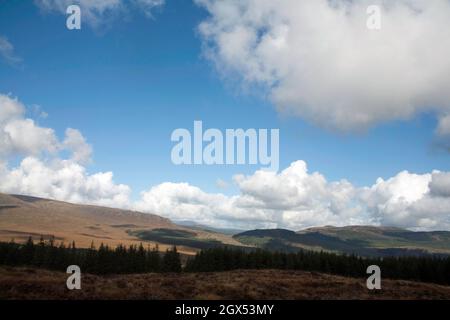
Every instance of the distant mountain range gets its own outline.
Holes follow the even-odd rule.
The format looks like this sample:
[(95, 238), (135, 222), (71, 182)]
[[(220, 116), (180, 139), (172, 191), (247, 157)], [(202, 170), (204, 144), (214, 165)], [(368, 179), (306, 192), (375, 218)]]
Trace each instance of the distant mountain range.
[(398, 228), (388, 227), (360, 226), (329, 227), (312, 228), (296, 232), (283, 229), (252, 230), (234, 235), (235, 239), (244, 244), (270, 250), (279, 250), (293, 252), (303, 249), (310, 250), (352, 254), (364, 256), (405, 256), (412, 255), (416, 256), (433, 254), (440, 255), (450, 255), (450, 232), (445, 231), (425, 232), (416, 232)]
[(450, 232), (441, 231), (431, 232), (417, 232), (396, 228), (366, 226), (330, 227), (312, 228), (298, 232), (282, 229), (252, 230), (248, 231), (213, 228), (186, 221), (176, 223), (156, 215), (132, 211), (95, 206), (81, 205), (29, 196), (0, 194), (0, 241), (9, 241), (13, 239), (18, 242), (23, 242), (30, 236), (37, 240), (41, 235), (47, 239), (52, 236), (58, 241), (70, 242), (75, 240), (78, 247), (89, 247), (92, 241), (97, 245), (104, 243), (113, 246), (120, 244), (128, 245), (143, 242), (153, 245), (160, 244), (160, 250), (164, 250), (170, 246), (177, 245), (181, 253), (192, 254), (201, 249), (222, 246), (252, 250), (258, 248), (291, 252), (302, 250), (324, 251), (368, 256), (443, 255), (450, 255)]

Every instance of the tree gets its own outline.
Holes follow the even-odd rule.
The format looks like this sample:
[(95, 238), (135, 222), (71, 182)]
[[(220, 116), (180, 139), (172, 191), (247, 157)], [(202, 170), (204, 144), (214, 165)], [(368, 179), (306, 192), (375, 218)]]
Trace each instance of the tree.
[(163, 258), (163, 262), (162, 271), (165, 272), (181, 272), (182, 267), (181, 266), (180, 254), (177, 251), (177, 249), (175, 245), (171, 250), (168, 249), (165, 254)]
[(31, 236), (30, 236), (27, 241), (22, 250), (23, 250), (21, 261), (22, 264), (31, 264), (35, 253), (35, 247)]

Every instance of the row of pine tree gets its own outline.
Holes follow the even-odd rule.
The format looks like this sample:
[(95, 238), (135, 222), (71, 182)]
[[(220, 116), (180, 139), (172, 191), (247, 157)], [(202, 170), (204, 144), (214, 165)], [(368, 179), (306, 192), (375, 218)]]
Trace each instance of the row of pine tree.
[(299, 270), (321, 272), (353, 277), (367, 277), (366, 270), (369, 265), (378, 265), (381, 269), (383, 278), (412, 280), (450, 285), (450, 257), (400, 257), (378, 258), (364, 258), (353, 255), (341, 255), (324, 252), (300, 251), (296, 253), (273, 252), (262, 250), (242, 250), (234, 248), (220, 247), (202, 250), (193, 257), (187, 260), (183, 269), (180, 255), (175, 247), (163, 253), (159, 252), (158, 247), (146, 248), (142, 245), (125, 247), (120, 245), (114, 249), (102, 244), (96, 249), (93, 244), (89, 249), (77, 249), (74, 242), (69, 247), (61, 243), (57, 246), (53, 240), (46, 241), (42, 239), (35, 244), (30, 236), (26, 244), (8, 243), (0, 243), (0, 265), (19, 266), (32, 266), (55, 270), (65, 270), (70, 265), (78, 265), (83, 272), (97, 274), (115, 274), (161, 272), (203, 272), (224, 271), (240, 269), (272, 269)]
[(41, 238), (39, 242), (35, 244), (30, 236), (26, 243), (22, 245), (13, 242), (5, 243), (0, 243), (0, 264), (14, 266), (32, 266), (54, 270), (65, 270), (70, 265), (78, 265), (83, 272), (97, 274), (113, 274), (136, 273), (159, 272), (181, 272), (181, 268), (180, 255), (175, 247), (161, 254), (158, 247), (150, 248), (144, 248), (142, 244), (138, 246), (133, 245), (128, 247), (120, 245), (113, 249), (106, 245), (102, 244), (97, 250), (93, 243), (89, 249), (78, 249), (73, 241), (68, 247), (62, 243), (56, 246), (54, 240), (45, 241)]
[(202, 250), (192, 259), (188, 260), (184, 269), (185, 271), (196, 272), (226, 271), (240, 269), (271, 269), (298, 270), (320, 272), (352, 277), (367, 277), (367, 266), (376, 265), (380, 267), (383, 278), (412, 280), (450, 285), (450, 257), (435, 256), (413, 257), (399, 257), (365, 258), (354, 255), (344, 255), (325, 252), (301, 251), (297, 253), (287, 253), (266, 251), (262, 250), (246, 251), (236, 250), (224, 247)]

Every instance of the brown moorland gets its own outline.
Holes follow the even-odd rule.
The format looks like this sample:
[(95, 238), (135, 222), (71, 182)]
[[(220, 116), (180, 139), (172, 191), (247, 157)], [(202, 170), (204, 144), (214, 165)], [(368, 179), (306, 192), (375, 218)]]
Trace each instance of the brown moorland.
[(450, 299), (450, 287), (432, 284), (398, 280), (382, 279), (382, 291), (371, 291), (366, 288), (365, 279), (359, 278), (350, 278), (326, 274), (297, 271), (265, 270), (239, 270), (227, 272), (164, 274), (150, 273), (146, 274), (98, 276), (87, 274), (82, 275), (82, 289), (70, 291), (66, 287), (67, 273), (37, 269), (0, 267), (0, 299), (184, 299), (341, 299)]

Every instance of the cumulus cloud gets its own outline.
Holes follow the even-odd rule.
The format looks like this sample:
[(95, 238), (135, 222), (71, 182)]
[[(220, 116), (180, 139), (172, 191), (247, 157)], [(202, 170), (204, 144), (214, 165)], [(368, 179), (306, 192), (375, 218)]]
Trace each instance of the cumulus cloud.
[(432, 178), (429, 185), (430, 190), (430, 194), (439, 197), (449, 197), (450, 199), (450, 173), (435, 172), (432, 174)]
[(53, 153), (57, 151), (58, 147), (58, 142), (53, 130), (49, 128), (38, 127), (33, 120), (24, 117), (25, 111), (25, 106), (15, 98), (5, 95), (0, 94), (0, 157), (4, 157), (12, 155), (37, 155), (43, 152), (48, 152)]
[(34, 157), (27, 157), (23, 159), (18, 167), (3, 173), (1, 177), (0, 189), (4, 192), (19, 194), (25, 194), (67, 201), (77, 203), (84, 203), (118, 207), (127, 207), (129, 199), (130, 189), (128, 186), (114, 183), (113, 176), (111, 172), (88, 174), (83, 166), (73, 161), (67, 160), (55, 159), (49, 162), (45, 162)]
[(96, 28), (100, 26), (104, 26), (107, 22), (115, 18), (119, 15), (125, 12), (128, 7), (133, 6), (142, 11), (147, 16), (151, 16), (154, 8), (163, 6), (166, 0), (35, 0), (36, 5), (45, 11), (53, 12), (57, 12), (65, 15), (67, 7), (74, 4), (80, 6), (82, 18), (82, 22), (85, 22), (92, 27)]
[(60, 151), (67, 150), (72, 154), (72, 158), (75, 162), (84, 163), (89, 161), (91, 156), (92, 148), (78, 130), (70, 128), (66, 129), (64, 141), (60, 142), (57, 137), (53, 129), (42, 127), (36, 124), (34, 120), (25, 117), (26, 108), (18, 99), (7, 95), (0, 94), (0, 158), (6, 158), (12, 156), (39, 156), (45, 153), (56, 155)]
[(153, 187), (149, 190), (141, 193), (141, 199), (135, 205), (135, 209), (147, 212), (154, 212), (175, 220), (192, 220), (200, 223), (204, 223), (212, 225), (220, 218), (221, 214), (228, 204), (229, 199), (225, 196), (221, 194), (209, 194), (203, 191), (199, 187), (192, 186), (187, 183), (178, 183), (166, 182)]
[(386, 180), (379, 178), (373, 186), (358, 188), (345, 180), (332, 182), (328, 182), (322, 174), (315, 172), (309, 173), (305, 161), (296, 161), (280, 173), (258, 171), (248, 176), (238, 175), (233, 178), (239, 189), (239, 195), (228, 196), (218, 193), (207, 193), (198, 188), (187, 183), (162, 183), (141, 194), (141, 200), (135, 203), (135, 209), (160, 214), (175, 220), (193, 220), (203, 224), (247, 229), (254, 228), (287, 228), (295, 230), (316, 226), (331, 225), (339, 226), (352, 225), (370, 225), (393, 226), (418, 230), (450, 230), (450, 174), (436, 171), (430, 174), (415, 174), (404, 171)]
[[(450, 59), (450, 30), (447, 25), (450, 18), (450, 2), (446, 0), (404, 0), (398, 1), (366, 0), (357, 1), (339, 0), (283, 0), (279, 1), (263, 0), (232, 1), (196, 0), (198, 4), (209, 12), (209, 17), (199, 25), (199, 31), (203, 39), (206, 56), (214, 62), (220, 72), (226, 76), (239, 76), (244, 84), (264, 87), (279, 111), (297, 115), (328, 128), (343, 130), (360, 130), (384, 121), (407, 119), (422, 112), (435, 112), (445, 128), (450, 107)], [(369, 5), (379, 5), (381, 9), (381, 30), (369, 30), (366, 26), (368, 17), (367, 10)]]
[(21, 62), (23, 60), (15, 54), (15, 50), (14, 47), (9, 40), (5, 37), (0, 35), (0, 57), (5, 61), (10, 64), (15, 65)]
[(66, 135), (63, 144), (64, 147), (72, 151), (73, 154), (72, 157), (75, 162), (82, 163), (86, 163), (91, 160), (92, 148), (86, 141), (81, 132), (75, 129), (68, 128), (65, 133)]
[(298, 161), (278, 174), (270, 171), (257, 171), (251, 176), (238, 175), (233, 178), (240, 191), (239, 195), (233, 196), (226, 196), (222, 194), (210, 194), (186, 183), (165, 183), (152, 188), (148, 191), (142, 193), (142, 199), (136, 204), (136, 208), (140, 210), (160, 213), (176, 220), (193, 220), (206, 224), (220, 225), (224, 227), (257, 228), (268, 228), (281, 227), (297, 229), (313, 226), (331, 224), (336, 225), (359, 224), (371, 223), (370, 218), (365, 218), (361, 207), (353, 202), (356, 192), (355, 188), (347, 181), (327, 182), (324, 176), (318, 173), (308, 173), (306, 162)]
[(379, 179), (372, 187), (363, 189), (361, 199), (365, 203), (367, 209), (380, 225), (391, 225), (420, 230), (450, 230), (450, 194), (449, 190), (450, 182), (450, 174), (436, 171), (430, 174), (413, 174), (405, 171), (400, 173), (394, 177), (387, 180)]
[[(31, 119), (25, 117), (26, 107), (16, 98), (0, 94), (0, 192), (26, 194), (74, 202), (124, 207), (129, 205), (130, 188), (125, 185), (114, 183), (112, 172), (104, 172), (89, 174), (83, 164), (91, 159), (92, 148), (78, 130), (69, 128), (65, 131), (65, 138), (60, 142), (53, 129), (39, 126)], [(16, 167), (10, 168), (9, 160), (21, 156), (21, 163)], [(68, 159), (63, 159), (60, 154), (65, 151), (71, 155)]]
[(404, 171), (387, 180), (379, 178), (373, 186), (358, 188), (346, 180), (330, 182), (320, 173), (309, 173), (305, 161), (296, 161), (280, 173), (257, 171), (250, 176), (236, 175), (234, 180), (239, 189), (239, 195), (228, 196), (218, 193), (207, 193), (198, 188), (187, 183), (162, 183), (141, 194), (141, 200), (135, 203), (135, 208), (142, 211), (160, 214), (175, 220), (192, 220), (206, 224), (225, 227), (254, 228), (287, 228), (295, 230), (314, 226), (333, 225), (337, 226), (354, 225), (373, 225), (394, 226), (419, 230), (450, 230), (450, 173), (443, 173), (436, 171), (430, 174), (415, 174)]

